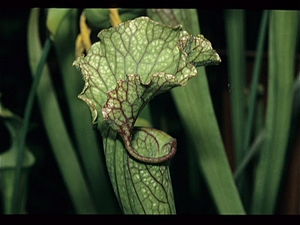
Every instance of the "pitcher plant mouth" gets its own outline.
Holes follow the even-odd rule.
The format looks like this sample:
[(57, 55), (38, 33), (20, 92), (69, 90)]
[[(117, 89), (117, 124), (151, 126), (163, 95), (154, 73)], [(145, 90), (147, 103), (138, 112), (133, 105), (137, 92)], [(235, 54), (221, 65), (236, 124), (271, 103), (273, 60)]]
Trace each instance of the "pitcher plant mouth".
[[(194, 37), (183, 30), (181, 25), (174, 27), (167, 26), (154, 21), (146, 17), (141, 17), (122, 23), (115, 27), (103, 30), (98, 35), (100, 41), (93, 44), (87, 54), (76, 59), (73, 65), (79, 68), (82, 72), (85, 83), (83, 91), (79, 94), (79, 98), (88, 104), (92, 113), (93, 123), (101, 123), (97, 126), (102, 130), (104, 126), (108, 126), (121, 136), (128, 152), (135, 158), (144, 162), (151, 163), (159, 163), (169, 159), (175, 154), (176, 142), (172, 140), (168, 151), (164, 152), (165, 155), (161, 155), (161, 151), (157, 152), (155, 157), (150, 157), (145, 155), (141, 155), (132, 146), (132, 134), (135, 122), (144, 106), (154, 97), (177, 86), (185, 86), (189, 79), (197, 75), (196, 66), (216, 65), (221, 61), (219, 56), (212, 47), (210, 42), (201, 35)], [(152, 129), (150, 132), (159, 132), (153, 128), (143, 128), (142, 132), (148, 132), (147, 130)]]

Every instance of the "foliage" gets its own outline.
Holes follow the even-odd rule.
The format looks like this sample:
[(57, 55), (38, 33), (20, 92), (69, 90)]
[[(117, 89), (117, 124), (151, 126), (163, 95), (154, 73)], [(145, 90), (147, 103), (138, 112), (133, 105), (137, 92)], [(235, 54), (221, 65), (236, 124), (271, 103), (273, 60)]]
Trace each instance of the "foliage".
[[(224, 24), (225, 33), (214, 27), (212, 19), (205, 19), (200, 28), (206, 38), (201, 35), (199, 23), (206, 16), (205, 11), (192, 9), (61, 9), (31, 9), (28, 23), (28, 59), (33, 82), (25, 109), (23, 125), (21, 119), (4, 108), (3, 103), (11, 108), (7, 100), (7, 89), (2, 88), (3, 102), (0, 109), (1, 117), (11, 134), (11, 148), (5, 138), (0, 156), (1, 190), (4, 213), (27, 213), (26, 201), (30, 212), (34, 197), (31, 176), (38, 182), (43, 180), (54, 183), (48, 176), (34, 176), (44, 170), (37, 169), (50, 158), (44, 159), (39, 156), (53, 154), (56, 164), (49, 166), (55, 177), (61, 176), (63, 183), (59, 191), (71, 204), (62, 212), (85, 213), (111, 213), (172, 214), (176, 213), (265, 214), (278, 213), (279, 200), (286, 181), (287, 167), (297, 129), (296, 122), (299, 116), (299, 83), (294, 82), (295, 60), (299, 16), (297, 11), (263, 11), (260, 29), (256, 30), (257, 25), (245, 26), (249, 13), (245, 10), (224, 10), (224, 18), (220, 10), (217, 14)], [(214, 80), (225, 81), (228, 64), (229, 91), (230, 105), (226, 105), (231, 111), (231, 125), (221, 119), (226, 115), (218, 109), (218, 90), (213, 86)], [(245, 57), (250, 35), (252, 43), (256, 43), (254, 33), (258, 35), (253, 74), (249, 77), (249, 58)], [(47, 137), (47, 141), (37, 146), (38, 141), (31, 136), (38, 128)], [(213, 50), (207, 36), (222, 57), (222, 63), (215, 67), (202, 67), (220, 62), (219, 55)], [(269, 70), (262, 72), (260, 68), (267, 64), (262, 52), (267, 50)], [(228, 144), (228, 134), (232, 128), (233, 148)], [(39, 125), (28, 131), (29, 120)], [(36, 92), (38, 106), (33, 105)], [(263, 95), (263, 87), (267, 88), (267, 95)], [(247, 93), (248, 84), (251, 88), (249, 97)], [(267, 101), (265, 114), (263, 100)], [(226, 49), (227, 55), (222, 54), (222, 48)], [(18, 113), (24, 111), (20, 104)], [(73, 62), (82, 74), (72, 66)], [(15, 88), (13, 96), (20, 92)], [(41, 19), (40, 13), (45, 16), (46, 20)], [(78, 97), (87, 103), (89, 109)], [(46, 33), (46, 39), (40, 29)], [(45, 45), (40, 43), (45, 38)]]

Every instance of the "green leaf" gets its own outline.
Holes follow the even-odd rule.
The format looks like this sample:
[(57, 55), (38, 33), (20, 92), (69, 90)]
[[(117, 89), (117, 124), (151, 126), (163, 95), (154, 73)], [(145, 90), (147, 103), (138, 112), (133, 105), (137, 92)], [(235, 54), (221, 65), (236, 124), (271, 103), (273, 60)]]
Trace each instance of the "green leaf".
[(157, 21), (167, 25), (174, 26), (181, 24), (186, 31), (195, 36), (199, 34), (200, 32), (199, 23), (197, 13), (197, 9), (148, 9), (147, 12), (148, 16), (155, 21)]
[[(1, 159), (0, 168), (15, 168), (16, 166), (16, 161), (18, 150), (20, 143), (20, 138), (22, 130), (23, 122), (21, 118), (13, 113), (7, 109), (0, 103), (0, 115), (1, 119), (3, 119), (11, 135), (12, 144), (9, 150), (8, 150), (0, 155), (0, 161)], [(22, 165), (22, 167), (31, 167), (34, 163), (35, 159), (31, 152), (26, 148), (24, 157)]]
[[(153, 21), (146, 17), (142, 17), (123, 23), (116, 27), (101, 31), (98, 36), (101, 41), (93, 44), (86, 57), (80, 57), (72, 64), (80, 68), (85, 81), (85, 87), (79, 96), (90, 108), (93, 118), (93, 123), (97, 123), (103, 137), (107, 166), (115, 192), (125, 213), (175, 213), (175, 208), (171, 183), (168, 168), (164, 161), (173, 156), (176, 150), (176, 140), (163, 132), (152, 128), (134, 128), (135, 121), (145, 105), (155, 96), (174, 87), (186, 85), (189, 78), (197, 75), (197, 71), (194, 65), (217, 64), (220, 60), (218, 55), (212, 48), (210, 42), (202, 36), (194, 37), (190, 35), (179, 26), (173, 28)], [(144, 181), (139, 179), (143, 176), (133, 177), (134, 171), (146, 174)], [(120, 142), (118, 134), (123, 138), (124, 143)], [(160, 186), (156, 193), (154, 186)]]
[[(153, 96), (170, 89), (170, 84), (172, 87), (172, 80), (168, 80), (164, 74), (157, 73), (157, 76), (154, 76), (149, 85), (145, 85), (141, 84), (140, 77), (137, 75), (127, 75), (129, 80), (122, 80), (118, 81), (116, 90), (108, 92), (109, 97), (106, 104), (102, 107), (103, 119), (108, 125), (121, 135), (124, 141), (126, 147), (130, 154), (139, 160), (151, 162), (159, 162), (171, 158), (175, 153), (176, 148), (172, 147), (164, 149), (168, 151), (154, 151), (151, 148), (151, 154), (147, 156), (141, 154), (137, 154), (134, 149), (135, 149), (131, 142), (132, 134), (132, 130), (139, 113), (143, 107)], [(154, 131), (159, 140), (163, 140), (165, 136), (163, 132), (160, 135), (158, 131)], [(153, 131), (152, 129), (149, 129), (148, 137)]]
[(246, 97), (244, 93), (244, 90), (246, 86), (246, 67), (245, 44), (245, 10), (237, 10), (225, 10), (225, 18), (226, 38), (228, 53), (228, 68), (229, 82), (231, 90), (230, 94), (231, 104), (231, 115), (232, 119), (233, 135), (233, 139), (235, 155), (235, 162), (238, 164), (242, 159), (245, 153), (243, 148), (244, 134), (245, 121), (246, 101)]
[[(80, 57), (73, 63), (80, 68), (86, 82), (83, 92), (80, 94), (80, 98), (89, 105), (93, 116), (93, 122), (96, 122), (98, 115), (102, 111), (103, 118), (114, 130), (120, 133), (126, 143), (130, 140), (132, 128), (139, 113), (146, 103), (156, 95), (180, 85), (182, 86), (186, 85), (188, 79), (197, 75), (197, 70), (193, 65), (217, 64), (220, 60), (218, 55), (212, 48), (210, 42), (202, 36), (194, 37), (191, 36), (179, 26), (174, 28), (157, 23), (146, 17), (141, 17), (131, 21), (123, 23), (115, 28), (101, 31), (98, 36), (100, 40), (92, 46), (86, 57)], [(98, 122), (102, 123), (102, 117), (99, 116)]]
[[(106, 170), (104, 157), (100, 150), (102, 150), (98, 144), (95, 131), (91, 129), (90, 122), (90, 113), (88, 108), (78, 100), (77, 95), (82, 88), (83, 81), (79, 72), (74, 67), (70, 66), (75, 58), (75, 50), (74, 46), (78, 32), (78, 20), (77, 22), (78, 13), (78, 9), (71, 9), (67, 15), (60, 20), (60, 23), (56, 30), (54, 44), (57, 59), (61, 73), (62, 82), (66, 99), (70, 114), (69, 114), (72, 125), (72, 131), (74, 134), (74, 143), (81, 159), (83, 169), (86, 175), (86, 180), (91, 188), (93, 198), (97, 207), (99, 213), (109, 214), (110, 213), (116, 213), (118, 208), (117, 202), (112, 200), (114, 196)], [(64, 12), (60, 9), (49, 9), (53, 13), (48, 15), (47, 20), (52, 21), (48, 17), (57, 14), (53, 11)], [(105, 205), (104, 202), (108, 202)]]
[[(117, 134), (117, 133), (110, 128), (103, 132), (107, 167), (109, 172), (112, 184), (121, 207), (125, 214), (175, 214), (176, 212), (170, 176), (167, 161), (159, 164), (148, 164), (142, 163), (131, 157), (127, 152), (123, 142)], [(133, 133), (132, 144), (135, 148), (138, 146), (138, 150), (141, 155), (144, 151), (147, 154), (152, 154), (153, 151), (157, 152), (164, 149), (164, 146), (159, 144), (157, 141), (157, 135), (153, 136), (148, 136), (149, 130), (144, 128), (140, 128)], [(174, 140), (169, 136), (168, 140)], [(141, 129), (142, 132), (137, 132)]]
[(50, 32), (52, 40), (55, 40), (55, 38), (57, 30), (61, 23), (68, 14), (72, 12), (72, 9), (64, 9), (50, 8), (52, 9), (48, 9), (47, 15), (47, 19), (46, 24), (47, 27)]
[[(242, 173), (242, 172), (255, 154), (259, 149), (260, 144), (264, 137), (264, 132), (261, 131), (262, 127), (263, 113), (262, 114), (263, 109), (262, 102), (257, 100), (260, 95), (262, 91), (262, 86), (259, 86), (260, 71), (261, 67), (263, 50), (267, 32), (268, 18), (269, 18), (267, 9), (263, 13), (261, 22), (259, 32), (256, 50), (257, 54), (254, 65), (250, 90), (249, 103), (249, 107), (248, 111), (245, 125), (244, 130), (245, 130), (244, 135), (243, 150), (245, 154), (242, 160), (236, 165), (234, 176), (236, 180)], [(254, 115), (256, 117), (255, 124), (254, 128), (257, 133), (260, 131), (260, 134), (257, 134), (257, 137), (253, 142), (252, 146), (249, 147), (250, 140), (253, 129), (252, 127), (254, 119)], [(256, 109), (256, 115), (254, 114)]]
[(255, 177), (252, 210), (252, 214), (270, 214), (274, 213), (278, 196), (280, 184), (282, 177), (283, 168), (286, 155), (292, 111), (293, 91), (293, 82), (295, 67), (295, 57), (297, 38), (299, 15), (299, 11), (281, 11), (273, 10), (270, 14), (269, 39), (269, 69), (268, 92), (265, 131), (265, 140), (263, 144)]
[[(66, 128), (60, 109), (55, 91), (51, 79), (50, 73), (47, 66), (45, 64), (42, 71), (42, 75), (39, 86), (37, 90), (37, 96), (42, 118), (45, 126), (46, 131), (56, 159), (72, 201), (74, 205), (76, 212), (81, 213), (97, 213), (95, 206), (88, 187), (86, 183), (74, 148)], [(29, 63), (32, 75), (35, 74), (38, 62), (42, 52), (38, 29), (38, 21), (39, 9), (32, 9), (29, 17), (28, 36), (28, 45)]]
[[(98, 30), (106, 29), (111, 27), (111, 24), (109, 14), (109, 9), (92, 9), (88, 8), (84, 10), (88, 23), (93, 29)], [(119, 15), (121, 20), (124, 21), (135, 19), (137, 17), (146, 15), (146, 10), (144, 9), (128, 9), (118, 8)]]
[(229, 60), (229, 65), (228, 69), (231, 89), (231, 113), (233, 120), (232, 120), (234, 148), (235, 152), (235, 160), (236, 168), (240, 170), (236, 173), (242, 175), (238, 178), (235, 176), (238, 188), (245, 206), (250, 206), (250, 179), (249, 174), (240, 169), (240, 165), (245, 166), (244, 159), (249, 161), (248, 154), (250, 138), (253, 130), (252, 128), (254, 113), (256, 107), (257, 91), (263, 52), (268, 22), (268, 11), (264, 12), (261, 22), (256, 51), (257, 55), (256, 55), (251, 85), (248, 107), (246, 111), (246, 104), (244, 92), (246, 81), (246, 68), (245, 45), (245, 30), (244, 26), (245, 22), (245, 10), (225, 10), (225, 22)]
[[(185, 125), (184, 128), (188, 138), (189, 144), (192, 147), (191, 152), (206, 181), (219, 213), (224, 214), (243, 214), (245, 213), (235, 184), (227, 158), (211, 100), (209, 88), (204, 68), (197, 68), (198, 76), (193, 79), (193, 82), (189, 82), (185, 88), (177, 88), (172, 90), (172, 95), (181, 118)], [(191, 33), (196, 34), (200, 32), (199, 28), (197, 12), (195, 9), (151, 9), (147, 11), (151, 17), (155, 18), (159, 21), (164, 21), (164, 23), (175, 26), (181, 23)]]
[(20, 146), (24, 123), (22, 119), (7, 109), (0, 103), (0, 116), (2, 120), (3, 118), (5, 124), (8, 129), (11, 136), (11, 147), (6, 151), (0, 155), (0, 171), (1, 175), (0, 178), (2, 189), (4, 212), (8, 214), (13, 213), (25, 213), (26, 207), (26, 203), (28, 188), (28, 182), (29, 170), (33, 165), (35, 161), (35, 157), (25, 145), (24, 150), (24, 155), (23, 160), (21, 166), (19, 185), (17, 188), (17, 204), (13, 210), (13, 194), (15, 186), (15, 181), (17, 164), (17, 160)]

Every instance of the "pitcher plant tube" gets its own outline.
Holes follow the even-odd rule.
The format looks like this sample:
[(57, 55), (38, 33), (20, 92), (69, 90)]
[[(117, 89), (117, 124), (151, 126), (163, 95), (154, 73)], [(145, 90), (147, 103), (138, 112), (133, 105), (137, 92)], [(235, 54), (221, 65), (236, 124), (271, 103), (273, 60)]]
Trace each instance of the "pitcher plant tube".
[(140, 113), (147, 103), (156, 96), (177, 86), (185, 86), (189, 79), (197, 75), (196, 67), (210, 65), (217, 65), (221, 60), (209, 41), (202, 34), (195, 37), (184, 30), (181, 25), (174, 27), (167, 26), (152, 20), (147, 17), (139, 17), (133, 20), (127, 21), (109, 29), (102, 30), (98, 35), (100, 41), (93, 44), (85, 56), (78, 57), (73, 64), (81, 70), (85, 83), (83, 90), (78, 96), (90, 107), (92, 118), (92, 123), (101, 133), (103, 140), (107, 167), (112, 184), (120, 205), (125, 214), (172, 214), (176, 213), (172, 187), (168, 164), (168, 160), (174, 156), (177, 144), (175, 139), (164, 132), (150, 127), (134, 127), (135, 123)]

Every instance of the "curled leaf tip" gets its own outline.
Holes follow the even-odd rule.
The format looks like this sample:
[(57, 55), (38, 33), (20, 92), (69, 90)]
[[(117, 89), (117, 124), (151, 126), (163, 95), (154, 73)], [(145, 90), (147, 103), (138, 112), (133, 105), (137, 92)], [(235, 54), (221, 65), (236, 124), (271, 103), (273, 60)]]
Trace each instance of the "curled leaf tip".
[(132, 139), (128, 139), (125, 137), (124, 141), (126, 148), (130, 154), (132, 156), (136, 159), (143, 162), (148, 163), (161, 163), (170, 159), (175, 155), (177, 148), (177, 143), (176, 139), (170, 136), (162, 131), (151, 128), (144, 128), (140, 127), (138, 128), (134, 128), (133, 131)]

